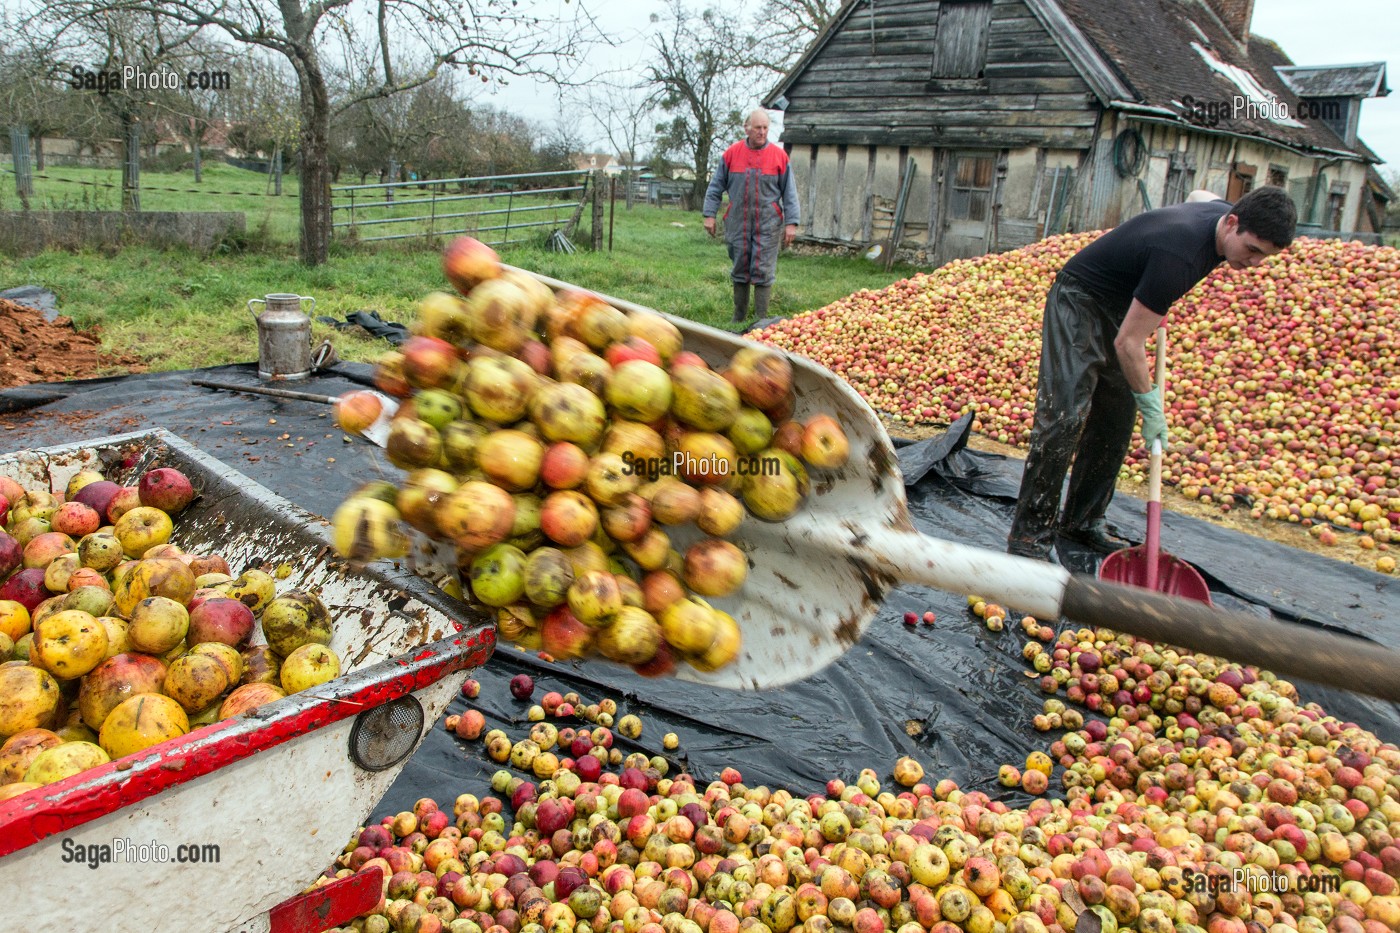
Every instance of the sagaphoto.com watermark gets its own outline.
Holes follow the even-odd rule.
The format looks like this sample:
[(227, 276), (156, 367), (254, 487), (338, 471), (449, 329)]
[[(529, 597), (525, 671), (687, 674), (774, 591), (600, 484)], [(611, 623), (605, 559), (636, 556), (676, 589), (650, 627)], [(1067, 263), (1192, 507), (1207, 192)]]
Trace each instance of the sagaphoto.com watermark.
[(66, 836), (60, 843), (60, 860), (66, 864), (79, 864), (95, 870), (105, 865), (116, 864), (183, 865), (218, 864), (221, 858), (221, 847), (214, 843), (185, 843), (172, 846), (154, 840), (145, 842), (119, 837), (106, 842), (81, 842)]
[(676, 476), (716, 479), (723, 479), (733, 473), (741, 477), (757, 476), (776, 477), (782, 473), (782, 459), (770, 456), (739, 456), (731, 458), (715, 455), (675, 451), (670, 458), (654, 458), (636, 457), (631, 451), (622, 453), (623, 472), (653, 482), (664, 476)]
[(112, 70), (92, 70), (75, 65), (69, 72), (69, 84), (73, 89), (97, 92), (100, 96), (119, 91), (141, 91), (213, 90), (219, 91), (232, 89), (232, 77), (229, 71), (207, 70), (183, 72), (163, 67), (145, 71), (132, 65)]
[(1336, 120), (1342, 117), (1341, 103), (1334, 100), (1302, 100), (1292, 105), (1275, 97), (1258, 98), (1241, 95), (1216, 99), (1199, 99), (1187, 94), (1180, 102), (1187, 120), (1201, 126), (1216, 127), (1222, 119), (1241, 120), (1266, 120), (1274, 122), (1290, 122), (1307, 119)]

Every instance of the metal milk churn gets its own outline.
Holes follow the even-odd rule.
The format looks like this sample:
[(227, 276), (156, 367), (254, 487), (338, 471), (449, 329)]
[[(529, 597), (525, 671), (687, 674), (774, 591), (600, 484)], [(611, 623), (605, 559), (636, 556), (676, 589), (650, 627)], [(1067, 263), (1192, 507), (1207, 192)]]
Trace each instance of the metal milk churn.
[[(295, 381), (308, 378), (312, 370), (311, 321), (308, 315), (302, 311), (302, 301), (309, 301), (314, 309), (315, 299), (288, 293), (267, 294), (264, 299), (251, 299), (247, 306), (257, 322), (259, 355), (258, 375), (261, 380)], [(260, 314), (254, 308), (255, 303), (265, 307)]]

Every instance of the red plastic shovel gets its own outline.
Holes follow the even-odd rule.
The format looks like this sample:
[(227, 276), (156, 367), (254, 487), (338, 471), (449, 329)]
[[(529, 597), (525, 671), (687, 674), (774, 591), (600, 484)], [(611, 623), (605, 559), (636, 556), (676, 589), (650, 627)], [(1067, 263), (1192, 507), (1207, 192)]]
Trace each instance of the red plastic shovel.
[[(1162, 450), (1160, 440), (1154, 439), (1151, 452), (1147, 510), (1146, 540), (1144, 544), (1120, 550), (1109, 555), (1102, 561), (1098, 575), (1101, 580), (1141, 587), (1145, 589), (1191, 599), (1211, 605), (1209, 587), (1198, 571), (1191, 564), (1160, 550)], [(1156, 336), (1156, 382), (1164, 400), (1166, 354), (1165, 350), (1166, 328), (1160, 327)]]

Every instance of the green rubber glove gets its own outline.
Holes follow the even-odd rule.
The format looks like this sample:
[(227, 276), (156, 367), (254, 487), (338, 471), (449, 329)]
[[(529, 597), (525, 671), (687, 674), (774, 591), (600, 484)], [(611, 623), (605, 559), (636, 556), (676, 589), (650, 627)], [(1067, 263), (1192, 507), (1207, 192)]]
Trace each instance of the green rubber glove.
[(1141, 432), (1144, 440), (1149, 446), (1154, 439), (1159, 439), (1164, 451), (1167, 449), (1168, 433), (1161, 396), (1156, 387), (1144, 393), (1133, 393), (1138, 408), (1142, 416), (1142, 427)]

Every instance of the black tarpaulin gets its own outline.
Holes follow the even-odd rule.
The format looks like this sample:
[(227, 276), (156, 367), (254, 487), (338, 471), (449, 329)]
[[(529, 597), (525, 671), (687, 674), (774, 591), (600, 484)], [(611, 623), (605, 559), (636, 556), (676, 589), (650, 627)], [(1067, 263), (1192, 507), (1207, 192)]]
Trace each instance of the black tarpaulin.
[[(548, 663), (505, 642), (476, 677), (483, 687), (474, 705), (515, 739), (528, 733), (527, 703), (513, 699), (506, 686), (514, 673), (528, 672), (536, 678), (536, 701), (546, 690), (577, 691), (585, 700), (618, 699), (620, 711), (641, 715), (645, 729), (637, 742), (618, 739), (623, 750), (659, 754), (707, 781), (728, 765), (739, 769), (745, 781), (815, 793), (833, 776), (849, 780), (867, 766), (886, 777), (901, 754), (917, 757), (931, 778), (947, 777), (1015, 803), (1026, 799), (996, 784), (997, 764), (1016, 763), (1057, 736), (1035, 732), (1030, 723), (1045, 699), (1019, 653), (1026, 639), (1011, 619), (1003, 632), (992, 633), (967, 611), (965, 595), (911, 586), (893, 591), (863, 639), (836, 664), (799, 684), (762, 694), (734, 693), (673, 680), (655, 681), (603, 662)], [(244, 365), (0, 391), (0, 435), (7, 451), (64, 443), (163, 426), (305, 509), (326, 516), (365, 479), (399, 476), (377, 447), (336, 431), (329, 406), (192, 387), (193, 378), (258, 385), (254, 366)], [(1400, 641), (1400, 582), (1373, 573), (1170, 513), (1164, 515), (1163, 546), (1205, 570), (1217, 602), (1334, 628), (1393, 645)], [(1003, 549), (1019, 475), (1019, 462), (967, 450), (961, 431), (901, 448), (901, 464), (922, 477), (908, 488), (913, 521), (926, 534), (997, 550)], [(436, 724), (375, 813), (407, 809), (422, 795), (446, 801), (460, 793), (483, 793), (497, 765), (484, 757), (481, 744), (457, 740)], [(1400, 740), (1400, 709), (1391, 704), (1302, 683), (1303, 696), (1391, 741)], [(335, 374), (286, 387), (335, 396), (364, 382), (368, 368), (340, 363)], [(1108, 516), (1116, 532), (1140, 541), (1144, 522), (1140, 501), (1119, 496)], [(1075, 570), (1092, 572), (1094, 554), (1070, 548), (1057, 557)], [(904, 612), (935, 612), (936, 625), (903, 625)], [(680, 749), (662, 753), (662, 735), (677, 732)], [(457, 698), (448, 712), (462, 712), (467, 701)]]

